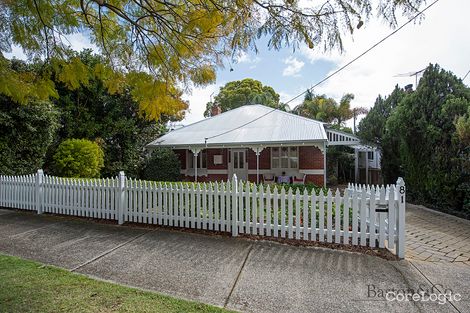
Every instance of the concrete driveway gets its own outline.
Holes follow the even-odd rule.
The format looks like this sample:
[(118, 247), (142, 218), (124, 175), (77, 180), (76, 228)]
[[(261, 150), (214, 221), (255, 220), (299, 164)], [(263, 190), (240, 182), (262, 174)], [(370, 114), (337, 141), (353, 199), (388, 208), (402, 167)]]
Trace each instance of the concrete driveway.
[[(388, 261), (372, 256), (349, 252), (309, 247), (294, 247), (271, 242), (256, 242), (244, 239), (221, 236), (212, 236), (161, 229), (151, 229), (100, 224), (84, 220), (0, 209), (0, 252), (59, 266), (86, 275), (154, 291), (182, 298), (204, 302), (235, 310), (251, 312), (460, 312), (470, 312), (470, 266), (463, 264), (441, 264), (418, 261)], [(440, 290), (449, 289), (462, 295), (462, 301), (440, 304), (435, 302), (389, 301), (378, 295), (386, 289), (430, 289), (433, 284)]]

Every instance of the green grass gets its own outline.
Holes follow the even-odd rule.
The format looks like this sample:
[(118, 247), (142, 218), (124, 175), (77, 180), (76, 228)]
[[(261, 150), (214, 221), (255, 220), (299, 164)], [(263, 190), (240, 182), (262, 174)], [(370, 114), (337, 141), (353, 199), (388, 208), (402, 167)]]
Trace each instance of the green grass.
[(0, 312), (229, 312), (223, 309), (199, 303), (177, 299), (150, 292), (143, 291), (119, 285), (92, 279), (82, 275), (72, 273), (55, 267), (47, 266), (38, 263), (0, 254)]

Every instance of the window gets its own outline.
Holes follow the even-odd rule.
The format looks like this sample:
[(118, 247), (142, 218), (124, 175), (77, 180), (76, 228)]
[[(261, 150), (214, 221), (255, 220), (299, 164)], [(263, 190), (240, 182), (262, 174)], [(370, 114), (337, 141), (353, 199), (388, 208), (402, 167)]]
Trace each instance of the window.
[(291, 169), (298, 169), (298, 147), (276, 147), (271, 149), (272, 163), (271, 161), (272, 168)]
[[(201, 150), (197, 156), (197, 160), (198, 164), (197, 168), (207, 169), (207, 154), (205, 150)], [(194, 154), (190, 151), (189, 150), (188, 157), (188, 168), (190, 169), (194, 169)]]
[(236, 169), (243, 169), (245, 165), (245, 151), (233, 151), (233, 168)]
[(368, 160), (374, 160), (374, 152), (372, 151), (368, 151)]

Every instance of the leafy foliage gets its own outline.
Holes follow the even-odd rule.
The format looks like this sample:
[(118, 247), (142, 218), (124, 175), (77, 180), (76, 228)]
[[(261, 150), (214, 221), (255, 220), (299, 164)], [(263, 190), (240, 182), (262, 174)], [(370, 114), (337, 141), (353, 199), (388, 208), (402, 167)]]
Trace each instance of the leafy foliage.
[(46, 156), (46, 152), (55, 137), (58, 126), (59, 113), (49, 102), (37, 102), (31, 103), (26, 106), (15, 104), (8, 97), (0, 96), (0, 173), (8, 175), (22, 175), (34, 173), (43, 165)]
[(180, 174), (181, 165), (179, 160), (176, 154), (171, 149), (165, 148), (157, 148), (146, 158), (141, 168), (140, 177), (147, 180), (160, 181), (176, 181), (180, 180), (181, 175)]
[(233, 81), (226, 84), (225, 86), (221, 87), (219, 92), (215, 97), (213, 102), (208, 102), (206, 105), (206, 110), (204, 114), (206, 117), (211, 115), (211, 108), (214, 106), (219, 106), (222, 112), (223, 112), (237, 108), (245, 105), (260, 104), (275, 108), (283, 109), (284, 107), (279, 103), (280, 96), (275, 92), (273, 88), (269, 86), (265, 86), (259, 81), (247, 78), (239, 81)]
[(359, 129), (358, 136), (365, 142), (381, 147), (382, 159), (381, 170), (385, 181), (390, 182), (395, 182), (399, 176), (403, 176), (399, 150), (399, 141), (395, 135), (390, 132), (386, 132), (386, 124), (388, 119), (394, 110), (405, 96), (406, 94), (404, 90), (396, 86), (392, 93), (387, 97), (378, 96), (373, 107), (369, 112), (367, 116), (363, 118), (359, 124)]
[[(238, 51), (250, 48), (257, 50), (255, 40), (263, 36), (269, 37), (269, 47), (276, 49), (286, 46), (298, 47), (304, 45), (314, 48), (323, 46), (323, 49), (342, 48), (342, 36), (345, 32), (350, 34), (370, 16), (377, 13), (391, 25), (395, 27), (397, 11), (407, 16), (415, 14), (424, 0), (381, 1), (374, 11), (372, 7), (372, 0), (335, 0), (304, 7), (297, 0), (281, 1), (274, 0), (256, 1), (197, 0), (191, 1), (136, 1), (122, 0), (70, 1), (18, 0), (0, 2), (0, 52), (10, 52), (13, 45), (20, 46), (30, 60), (41, 59), (54, 62), (54, 69), (45, 69), (35, 76), (12, 71), (8, 61), (0, 53), (0, 92), (18, 102), (25, 103), (32, 99), (44, 100), (58, 95), (50, 75), (55, 75), (72, 90), (81, 84), (86, 86), (90, 78), (99, 78), (111, 94), (123, 91), (122, 86), (131, 86), (131, 95), (147, 118), (158, 119), (161, 114), (173, 114), (185, 107), (179, 86), (202, 85), (215, 81), (216, 67), (223, 65), (222, 59), (232, 56)], [(100, 49), (106, 60), (105, 64), (92, 68), (86, 66), (70, 51), (67, 37), (79, 33), (85, 34)], [(28, 88), (18, 88), (24, 84)]]
[(355, 111), (351, 107), (351, 102), (354, 98), (354, 95), (349, 93), (344, 95), (338, 104), (333, 98), (329, 98), (325, 95), (314, 95), (308, 90), (302, 103), (294, 108), (293, 112), (299, 115), (328, 123), (332, 123), (338, 126), (344, 126), (345, 121), (354, 117)]
[[(101, 172), (103, 177), (116, 176), (119, 171), (123, 170), (126, 174), (134, 177), (138, 175), (138, 167), (145, 154), (145, 145), (157, 137), (164, 129), (164, 123), (169, 120), (179, 119), (179, 116), (161, 116), (161, 122), (149, 121), (140, 115), (138, 104), (133, 100), (131, 95), (126, 91), (121, 94), (110, 94), (99, 79), (90, 79), (87, 86), (82, 86), (72, 91), (61, 83), (57, 82), (59, 98), (54, 101), (61, 114), (61, 126), (55, 143), (55, 147), (62, 141), (69, 138), (82, 138), (100, 141), (105, 154), (104, 166)], [(81, 61), (88, 66), (95, 66), (100, 64), (100, 58), (92, 55), (87, 51), (80, 54)], [(50, 148), (53, 152), (56, 147)]]
[(99, 177), (101, 168), (103, 167), (104, 159), (104, 155), (103, 151), (97, 143), (84, 139), (67, 139), (59, 145), (54, 156), (55, 170), (57, 175), (68, 177), (79, 177), (88, 178)]
[(470, 217), (470, 151), (467, 139), (467, 118), (470, 107), (470, 90), (453, 74), (442, 69), (437, 65), (429, 65), (420, 81), (416, 91), (406, 94), (398, 88), (384, 101), (379, 98), (371, 112), (372, 116), (361, 123), (361, 135), (380, 144), (383, 152), (383, 162), (382, 167), (386, 174), (387, 182), (393, 182), (396, 178), (397, 173), (404, 176), (411, 199), (437, 208)]

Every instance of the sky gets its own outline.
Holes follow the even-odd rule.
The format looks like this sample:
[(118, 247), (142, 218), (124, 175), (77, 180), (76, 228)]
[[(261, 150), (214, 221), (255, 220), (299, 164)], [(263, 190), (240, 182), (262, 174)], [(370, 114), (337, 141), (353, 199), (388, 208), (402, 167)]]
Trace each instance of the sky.
[[(425, 13), (425, 18), (419, 23), (410, 23), (400, 31), (350, 66), (315, 89), (313, 93), (324, 94), (338, 100), (346, 93), (353, 93), (356, 97), (352, 102), (353, 107), (372, 107), (378, 94), (388, 95), (397, 84), (402, 87), (408, 84), (415, 84), (415, 77), (396, 77), (396, 75), (423, 70), (429, 63), (438, 63), (445, 69), (453, 72), (461, 78), (470, 70), (470, 22), (468, 16), (470, 5), (470, 0), (441, 0)], [(272, 87), (281, 97), (281, 101), (285, 102), (312, 86), (354, 58), (393, 31), (382, 21), (373, 18), (360, 29), (355, 31), (353, 36), (344, 35), (344, 51), (341, 55), (338, 51), (326, 53), (318, 49), (310, 49), (305, 45), (294, 51), (290, 48), (284, 48), (278, 51), (267, 49), (267, 39), (257, 41), (258, 53), (249, 51), (238, 56), (233, 64), (226, 64), (225, 68), (217, 70), (217, 79), (215, 83), (201, 88), (193, 88), (191, 93), (185, 93), (184, 98), (189, 101), (189, 109), (182, 124), (187, 125), (202, 119), (206, 104), (226, 82), (248, 78), (252, 78)], [(73, 49), (93, 48), (86, 37), (80, 33), (69, 37)], [(24, 59), (24, 53), (15, 46), (11, 54), (6, 54), (7, 58), (13, 56)], [(301, 103), (303, 96), (288, 104), (292, 108)], [(465, 80), (466, 85), (470, 85), (470, 75)], [(399, 24), (405, 23), (405, 19), (401, 18)], [(352, 121), (348, 121), (347, 126), (352, 127)]]
[[(410, 23), (382, 44), (314, 90), (315, 94), (324, 94), (338, 100), (346, 93), (352, 93), (356, 96), (352, 103), (353, 107), (372, 107), (377, 96), (390, 94), (396, 84), (402, 87), (410, 83), (415, 84), (415, 77), (395, 77), (396, 75), (413, 72), (423, 69), (430, 63), (437, 63), (462, 78), (470, 69), (470, 20), (468, 16), (470, 9), (470, 0), (441, 0), (425, 13), (425, 19), (418, 24)], [(221, 86), (230, 81), (248, 78), (260, 80), (264, 84), (272, 87), (281, 95), (281, 101), (285, 102), (312, 86), (343, 65), (357, 56), (393, 31), (382, 21), (372, 19), (351, 36), (345, 36), (344, 46), (345, 50), (342, 54), (336, 51), (327, 53), (305, 46), (294, 52), (289, 47), (278, 51), (269, 51), (265, 41), (258, 42), (259, 54), (251, 52), (242, 55), (231, 71), (229, 66), (218, 71), (217, 80), (215, 84), (193, 90), (192, 94), (186, 96), (190, 104), (188, 113), (183, 123), (185, 125), (202, 119), (206, 104), (211, 98), (211, 94), (216, 94)], [(288, 104), (293, 108), (301, 102), (303, 97)], [(470, 75), (465, 80), (466, 85), (470, 85)], [(401, 18), (399, 25), (407, 21)], [(348, 121), (347, 125), (352, 127), (352, 121)]]

